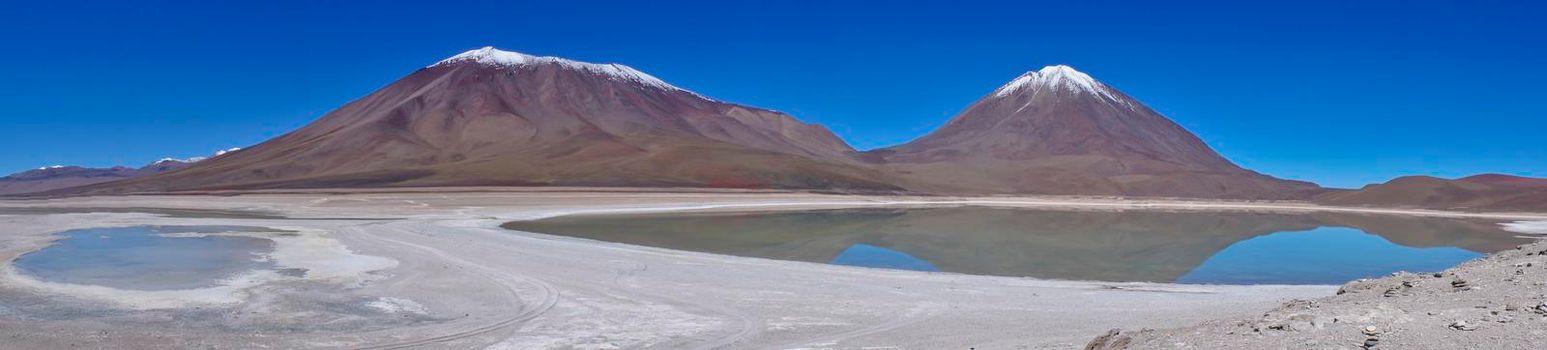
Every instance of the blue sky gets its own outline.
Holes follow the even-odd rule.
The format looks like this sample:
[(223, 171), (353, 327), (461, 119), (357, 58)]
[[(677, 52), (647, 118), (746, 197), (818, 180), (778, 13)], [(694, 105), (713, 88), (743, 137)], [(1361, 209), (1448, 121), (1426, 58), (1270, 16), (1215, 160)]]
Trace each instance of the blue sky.
[(1543, 109), (1547, 45), (1547, 5), (1529, 1), (1287, 1), (1276, 4), (1239, 4), (1235, 2), (940, 2), (936, 4), (814, 1), (746, 2), (719, 1), (462, 3), (455, 1), (411, 2), (267, 1), (246, 3), (152, 1), (51, 4), (19, 1), (0, 4), (0, 131), (0, 173), (56, 164), (140, 165), (164, 156), (198, 156), (223, 148), (252, 145), (300, 126), (338, 106), (444, 57), (486, 45), (534, 54), (628, 64), (674, 84), (719, 99), (788, 112), (805, 121), (825, 124), (861, 150), (905, 142), (932, 130), (973, 101), (1025, 71), (1051, 64), (1069, 64), (1139, 99), (1199, 135), (1221, 153), (1243, 166), (1276, 176), (1348, 188), (1412, 173), (1452, 177), (1488, 171), (1547, 177), (1547, 113)]

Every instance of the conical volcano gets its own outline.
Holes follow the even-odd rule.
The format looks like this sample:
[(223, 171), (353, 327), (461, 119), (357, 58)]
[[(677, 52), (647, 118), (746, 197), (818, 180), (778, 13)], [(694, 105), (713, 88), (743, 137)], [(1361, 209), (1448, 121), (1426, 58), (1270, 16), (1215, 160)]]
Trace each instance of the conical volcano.
[(880, 172), (864, 167), (857, 152), (824, 127), (803, 123), (782, 113), (717, 101), (677, 87), (635, 69), (619, 64), (594, 64), (553, 57), (540, 57), (486, 47), (469, 51), (435, 63), (329, 113), (309, 125), (272, 140), (171, 173), (87, 188), (86, 192), (115, 192), (316, 187), (510, 185), (636, 186), (892, 190), (898, 188), (877, 180)]
[(1005, 193), (1223, 198), (1308, 198), (1320, 189), (1312, 183), (1281, 180), (1240, 168), (1208, 147), (1195, 135), (1127, 95), (1072, 68), (1059, 65), (1025, 73), (976, 102), (936, 131), (903, 145), (872, 151), (886, 160), (894, 172), (907, 176), (910, 188), (942, 192)]

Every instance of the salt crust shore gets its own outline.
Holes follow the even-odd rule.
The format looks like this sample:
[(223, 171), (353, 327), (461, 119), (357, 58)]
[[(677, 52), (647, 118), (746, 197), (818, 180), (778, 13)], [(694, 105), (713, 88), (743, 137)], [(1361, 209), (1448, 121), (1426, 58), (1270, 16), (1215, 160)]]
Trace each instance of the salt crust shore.
[[(310, 249), (276, 249), (276, 258), (316, 267), (317, 279), (302, 284), (275, 277), (200, 296), (175, 295), (180, 291), (81, 295), (30, 284), (12, 272), (0, 277), (0, 298), (27, 302), (28, 307), (0, 307), (0, 335), (18, 346), (47, 348), (68, 346), (353, 348), (394, 347), (527, 349), (550, 348), (1076, 348), (1109, 329), (1165, 328), (1257, 314), (1287, 300), (1332, 295), (1335, 286), (1217, 286), (1046, 280), (871, 269), (685, 252), (498, 229), (500, 223), (564, 215), (672, 211), (782, 210), (868, 206), (982, 205), (1090, 210), (1333, 211), (1531, 221), (1547, 220), (1547, 215), (1524, 213), (1461, 213), (1415, 210), (1321, 207), (1299, 203), (1249, 203), (1017, 197), (969, 198), (845, 196), (790, 193), (576, 191), (408, 191), (401, 193), (275, 193), (234, 196), (135, 196), (0, 201), (3, 207), (215, 209), (280, 213), (293, 219), (167, 217), (134, 213), (0, 215), (0, 258), (6, 261), (47, 244), (54, 233), (76, 228), (131, 225), (235, 225), (272, 227), (313, 233), (305, 236), (339, 243), (304, 245)], [(383, 305), (387, 301), (430, 316), (420, 317)], [(342, 265), (324, 256), (364, 259)], [(54, 309), (73, 310), (69, 317), (46, 314)]]
[(1535, 234), (1547, 234), (1547, 221), (1515, 221), (1501, 224), (1505, 230), (1522, 233)]

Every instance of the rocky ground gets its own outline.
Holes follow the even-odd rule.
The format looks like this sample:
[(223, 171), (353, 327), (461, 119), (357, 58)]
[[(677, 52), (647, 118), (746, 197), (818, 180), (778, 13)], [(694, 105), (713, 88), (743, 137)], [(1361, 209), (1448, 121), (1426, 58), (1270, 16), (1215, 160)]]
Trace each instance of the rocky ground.
[(1379, 279), (1354, 281), (1343, 286), (1335, 296), (1289, 302), (1257, 318), (1213, 321), (1192, 327), (1158, 330), (1114, 330), (1093, 340), (1085, 349), (1478, 349), (1547, 349), (1547, 242), (1538, 242), (1469, 262), (1439, 273), (1399, 273)]

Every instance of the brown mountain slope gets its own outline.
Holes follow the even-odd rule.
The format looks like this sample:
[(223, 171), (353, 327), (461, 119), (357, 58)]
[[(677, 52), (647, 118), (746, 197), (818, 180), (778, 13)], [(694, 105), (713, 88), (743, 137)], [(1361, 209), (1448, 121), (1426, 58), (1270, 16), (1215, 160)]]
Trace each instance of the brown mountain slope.
[(861, 166), (860, 155), (824, 127), (800, 122), (782, 113), (715, 101), (671, 85), (629, 67), (615, 64), (595, 64), (483, 48), (464, 53), (419, 70), (369, 95), (329, 113), (308, 126), (250, 148), (173, 173), (85, 188), (85, 193), (220, 189), (382, 186), (515, 185), (662, 186), (898, 190), (880, 179), (881, 173)]
[(1126, 95), (1067, 66), (1052, 66), (1025, 74), (978, 101), (936, 131), (909, 143), (871, 152), (885, 159), (892, 171), (905, 177), (910, 188), (941, 192), (1063, 194), (1227, 198), (1305, 199), (1320, 191), (1320, 187), (1310, 183), (1277, 179), (1238, 167), (1206, 146), (1198, 137)]
[(1328, 193), (1317, 198), (1317, 202), (1338, 205), (1426, 208), (1436, 209), (1495, 210), (1547, 211), (1547, 179), (1528, 178), (1504, 175), (1487, 174), (1452, 180), (1426, 176), (1413, 176), (1401, 177), (1382, 184), (1369, 185), (1357, 190)]

